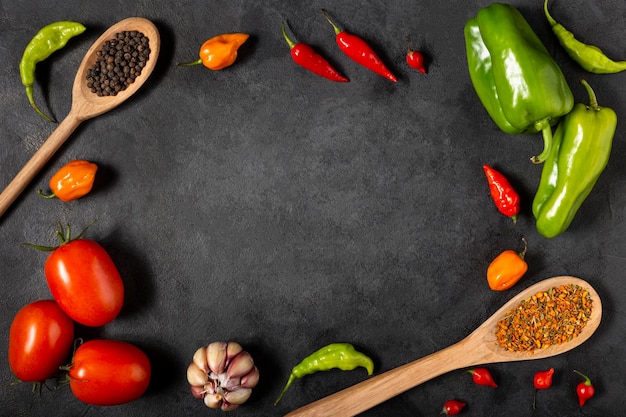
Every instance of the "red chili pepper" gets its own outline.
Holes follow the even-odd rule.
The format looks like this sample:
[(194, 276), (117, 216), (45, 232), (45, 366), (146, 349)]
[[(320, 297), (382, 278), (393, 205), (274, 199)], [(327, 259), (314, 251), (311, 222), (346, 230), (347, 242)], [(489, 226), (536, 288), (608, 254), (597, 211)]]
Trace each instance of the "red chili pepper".
[(364, 40), (356, 35), (347, 32), (341, 29), (331, 20), (326, 11), (322, 9), (321, 11), (329, 23), (333, 26), (336, 36), (336, 41), (341, 50), (350, 58), (357, 63), (392, 81), (397, 82), (395, 75), (388, 69), (380, 58)]
[(289, 38), (285, 30), (285, 25), (283, 21), (282, 28), (282, 32), (284, 37), (290, 48), (292, 58), (295, 63), (320, 76), (336, 82), (348, 82), (349, 79), (340, 74), (326, 59), (319, 54), (310, 46), (304, 43), (296, 43)]
[(594, 396), (595, 392), (595, 389), (591, 382), (590, 378), (578, 371), (574, 370), (574, 372), (578, 374), (585, 379), (584, 381), (579, 383), (576, 388), (576, 392), (579, 400), (579, 405), (582, 407), (588, 399)]
[(552, 385), (552, 379), (554, 372), (554, 368), (550, 368), (550, 369), (546, 371), (542, 371), (535, 373), (533, 382), (535, 389), (535, 394), (533, 400), (533, 409), (535, 408), (536, 400), (536, 394), (537, 390), (542, 390), (550, 388)]
[(466, 405), (466, 403), (456, 400), (450, 400), (445, 402), (441, 414), (452, 415), (456, 415), (460, 414), (462, 410)]
[(497, 389), (497, 385), (494, 380), (491, 374), (487, 368), (476, 368), (468, 371), (472, 375), (474, 383), (478, 385), (492, 387)]
[(422, 53), (418, 51), (411, 49), (410, 42), (410, 37), (407, 41), (408, 45), (406, 57), (406, 61), (408, 65), (423, 74), (426, 74), (427, 72), (424, 66), (424, 57)]
[(503, 174), (487, 165), (482, 165), (487, 178), (492, 198), (498, 209), (502, 214), (508, 217), (511, 217), (514, 223), (516, 222), (520, 209), (520, 200), (519, 196), (508, 180)]

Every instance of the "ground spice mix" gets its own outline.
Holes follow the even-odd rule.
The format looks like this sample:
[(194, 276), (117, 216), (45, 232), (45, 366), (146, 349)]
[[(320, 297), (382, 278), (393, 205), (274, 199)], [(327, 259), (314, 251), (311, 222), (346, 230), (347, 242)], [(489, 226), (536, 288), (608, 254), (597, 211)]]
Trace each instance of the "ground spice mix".
[(578, 285), (570, 284), (552, 288), (547, 291), (538, 293), (522, 301), (518, 307), (508, 312), (503, 319), (498, 322), (496, 333), (498, 344), (509, 351), (532, 351), (536, 349), (542, 349), (568, 341), (579, 335), (591, 315), (592, 301), (588, 291)]

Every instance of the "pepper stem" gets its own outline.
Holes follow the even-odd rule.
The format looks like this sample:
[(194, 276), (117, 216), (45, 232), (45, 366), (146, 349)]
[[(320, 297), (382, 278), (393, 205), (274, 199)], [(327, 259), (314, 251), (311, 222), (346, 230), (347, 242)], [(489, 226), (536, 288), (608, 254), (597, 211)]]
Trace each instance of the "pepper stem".
[(37, 113), (44, 117), (47, 121), (52, 122), (56, 122), (54, 119), (47, 115), (41, 110), (39, 108), (36, 104), (34, 100), (33, 93), (33, 87), (31, 86), (26, 86), (25, 89), (28, 100), (31, 105)]
[(290, 50), (291, 49), (297, 44), (289, 38), (286, 32), (285, 26), (285, 22), (283, 20), (282, 25), (282, 33), (284, 38), (289, 46)]
[(548, 10), (548, 0), (545, 0), (544, 3), (544, 13), (548, 22), (552, 28), (558, 24), (555, 19), (551, 16)]
[(535, 123), (535, 127), (537, 130), (541, 130), (544, 142), (544, 148), (542, 152), (538, 155), (534, 156), (530, 158), (532, 163), (537, 164), (543, 163), (547, 158), (551, 152), (553, 139), (552, 128), (549, 122), (549, 118), (547, 118)]
[(320, 9), (320, 10), (326, 19), (333, 27), (336, 35), (342, 32), (343, 32), (331, 19), (328, 14), (324, 9)]
[(580, 372), (576, 370), (572, 371), (576, 373), (579, 375), (583, 378), (584, 378), (584, 383), (586, 386), (590, 386), (591, 385), (591, 381), (590, 378)]
[(197, 65), (202, 63), (202, 59), (198, 59), (198, 60), (190, 62), (184, 63), (177, 63), (177, 66), (192, 66)]
[(39, 189), (38, 191), (37, 189), (37, 194), (42, 197), (48, 199), (56, 198), (56, 196), (52, 191), (50, 194), (46, 194), (42, 191), (44, 190)]
[(296, 376), (292, 373), (291, 373), (289, 378), (286, 384), (276, 400), (275, 399), (274, 405), (277, 405), (294, 380), (295, 380)]
[(588, 94), (589, 98), (589, 103), (588, 107), (592, 109), (597, 110), (599, 109), (599, 107), (595, 93), (591, 86), (583, 79), (581, 79), (580, 82), (586, 90)]

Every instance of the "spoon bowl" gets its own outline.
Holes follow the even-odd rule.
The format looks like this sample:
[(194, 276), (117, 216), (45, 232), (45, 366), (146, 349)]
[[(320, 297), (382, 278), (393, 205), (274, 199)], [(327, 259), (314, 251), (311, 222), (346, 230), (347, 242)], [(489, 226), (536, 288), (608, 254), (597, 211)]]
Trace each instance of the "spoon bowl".
[[(132, 17), (123, 20), (110, 27), (94, 42), (85, 55), (77, 71), (72, 88), (72, 105), (68, 114), (19, 172), (0, 195), (0, 217), (4, 213), (78, 126), (84, 121), (102, 114), (118, 106), (135, 93), (145, 82), (154, 69), (160, 49), (160, 37), (156, 26), (150, 21), (144, 18)], [(97, 52), (102, 49), (105, 42), (114, 38), (115, 34), (126, 31), (138, 31), (144, 34), (149, 40), (150, 53), (146, 64), (141, 73), (134, 82), (113, 96), (99, 96), (90, 90), (87, 84), (87, 73), (97, 59)]]
[[(376, 376), (286, 414), (286, 417), (303, 417), (307, 416), (326, 417), (351, 417), (363, 412), (409, 389), (438, 376), (451, 371), (483, 364), (540, 359), (558, 355), (573, 349), (589, 339), (599, 326), (602, 314), (602, 304), (599, 296), (590, 284), (579, 278), (568, 276), (561, 276), (544, 280), (529, 287), (512, 298), (464, 339), (444, 349)], [(542, 349), (515, 352), (504, 349), (497, 343), (496, 332), (498, 322), (511, 310), (517, 307), (524, 300), (540, 292), (568, 284), (578, 285), (589, 293), (592, 301), (591, 314), (578, 336), (569, 341)]]

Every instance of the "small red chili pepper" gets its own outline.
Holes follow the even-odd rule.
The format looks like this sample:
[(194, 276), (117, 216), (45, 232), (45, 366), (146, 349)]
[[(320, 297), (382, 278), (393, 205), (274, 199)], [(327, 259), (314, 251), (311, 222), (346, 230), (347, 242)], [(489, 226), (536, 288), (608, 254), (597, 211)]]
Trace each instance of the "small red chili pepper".
[(512, 218), (513, 222), (515, 223), (520, 210), (520, 199), (518, 194), (514, 189), (506, 177), (502, 173), (487, 165), (483, 165), (483, 169), (486, 175), (490, 189), (491, 195), (494, 202), (499, 211), (504, 215)]
[(481, 368), (477, 368), (467, 371), (472, 375), (474, 383), (478, 385), (492, 387), (497, 389), (497, 385), (488, 369), (480, 367)]
[(284, 21), (282, 27), (282, 32), (284, 37), (290, 48), (292, 58), (295, 63), (320, 76), (336, 82), (348, 82), (349, 79), (340, 74), (328, 61), (319, 54), (310, 46), (304, 43), (296, 43), (289, 38), (286, 32)]
[(583, 406), (587, 400), (593, 397), (595, 393), (595, 389), (591, 382), (590, 378), (578, 371), (574, 370), (574, 372), (584, 378), (584, 381), (579, 383), (576, 388), (576, 392), (579, 400), (579, 406)]
[(424, 57), (422, 53), (418, 51), (412, 49), (410, 45), (410, 38), (407, 38), (408, 47), (407, 48), (406, 61), (408, 65), (423, 74), (426, 74), (427, 72), (424, 66)]
[(533, 382), (535, 389), (535, 394), (533, 400), (533, 409), (535, 409), (536, 401), (536, 394), (537, 390), (542, 390), (550, 388), (552, 385), (552, 379), (554, 372), (554, 368), (550, 368), (549, 370), (545, 371), (540, 371), (535, 373)]
[(386, 78), (394, 82), (398, 82), (396, 76), (387, 68), (383, 62), (370, 46), (361, 38), (356, 35), (347, 32), (339, 28), (330, 18), (325, 10), (321, 9), (321, 11), (327, 20), (333, 27), (336, 35), (336, 41), (343, 53), (357, 63)]
[(450, 400), (445, 402), (441, 414), (452, 415), (456, 415), (460, 414), (462, 410), (466, 405), (467, 404), (463, 402), (458, 400)]

